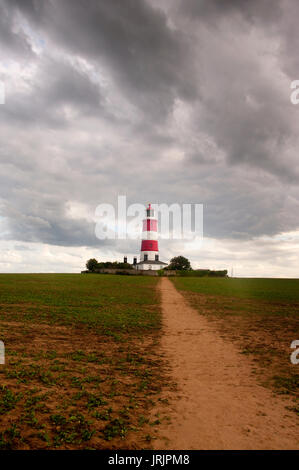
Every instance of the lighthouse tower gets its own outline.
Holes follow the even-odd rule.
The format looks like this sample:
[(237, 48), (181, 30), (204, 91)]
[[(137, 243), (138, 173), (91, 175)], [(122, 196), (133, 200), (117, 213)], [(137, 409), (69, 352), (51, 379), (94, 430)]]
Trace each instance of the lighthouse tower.
[(143, 221), (142, 238), (141, 247), (140, 262), (136, 264), (136, 269), (147, 270), (157, 270), (161, 269), (168, 264), (159, 260), (158, 237), (158, 222), (154, 215), (154, 211), (151, 206), (151, 204), (149, 204), (146, 210), (146, 217)]

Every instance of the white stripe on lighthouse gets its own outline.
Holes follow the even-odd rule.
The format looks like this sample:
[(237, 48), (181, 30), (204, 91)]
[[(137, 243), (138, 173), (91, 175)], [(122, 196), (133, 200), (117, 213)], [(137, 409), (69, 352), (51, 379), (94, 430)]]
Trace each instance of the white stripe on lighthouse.
[(142, 232), (142, 239), (145, 240), (158, 240), (158, 234), (157, 232), (149, 231), (146, 231)]

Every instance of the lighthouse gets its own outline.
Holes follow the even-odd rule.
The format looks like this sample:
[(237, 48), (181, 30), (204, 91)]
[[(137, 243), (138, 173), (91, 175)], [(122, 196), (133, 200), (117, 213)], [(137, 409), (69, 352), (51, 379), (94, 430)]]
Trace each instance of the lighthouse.
[(163, 268), (168, 264), (159, 260), (158, 237), (158, 221), (155, 217), (154, 211), (151, 206), (151, 204), (149, 204), (146, 210), (146, 218), (143, 220), (142, 237), (141, 245), (140, 262), (135, 265), (137, 270), (158, 270)]

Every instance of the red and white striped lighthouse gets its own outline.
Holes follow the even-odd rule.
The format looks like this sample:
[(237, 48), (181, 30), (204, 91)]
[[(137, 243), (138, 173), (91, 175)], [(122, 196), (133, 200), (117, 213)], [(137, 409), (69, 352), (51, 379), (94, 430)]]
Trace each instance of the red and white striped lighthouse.
[(142, 237), (141, 248), (140, 261), (137, 265), (137, 269), (147, 270), (150, 269), (161, 269), (168, 264), (159, 260), (158, 237), (158, 222), (154, 215), (154, 211), (151, 206), (151, 204), (149, 204), (146, 210), (146, 217), (143, 221)]
[(151, 204), (149, 204), (146, 210), (146, 219), (143, 220), (143, 226), (141, 248), (141, 257), (140, 261), (147, 260), (159, 260), (158, 239), (158, 233), (157, 220), (154, 216), (154, 211), (151, 207)]

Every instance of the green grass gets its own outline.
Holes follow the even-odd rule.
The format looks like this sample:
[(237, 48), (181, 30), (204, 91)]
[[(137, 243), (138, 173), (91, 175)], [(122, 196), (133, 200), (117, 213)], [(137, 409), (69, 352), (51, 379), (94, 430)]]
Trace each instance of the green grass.
[(150, 277), (134, 276), (59, 274), (34, 274), (14, 275), (0, 274), (0, 319), (11, 320), (33, 321), (44, 322), (49, 324), (72, 325), (77, 323), (86, 324), (104, 334), (130, 332), (140, 329), (158, 327), (159, 321), (158, 311), (149, 308), (157, 302), (157, 295), (155, 291), (156, 279)]
[(163, 376), (160, 359), (155, 353), (161, 320), (160, 313), (159, 297), (155, 288), (158, 278), (134, 276), (62, 274), (0, 274), (0, 339), (4, 340), (6, 349), (6, 363), (0, 367), (0, 449), (59, 449), (113, 448), (141, 448), (150, 446), (147, 438), (149, 430), (148, 420), (141, 425), (139, 418), (149, 413), (154, 399), (160, 392)]
[(281, 279), (259, 278), (191, 278), (177, 277), (179, 278), (172, 278), (176, 288), (197, 293), (246, 299), (251, 299), (289, 303), (299, 303), (299, 279)]

